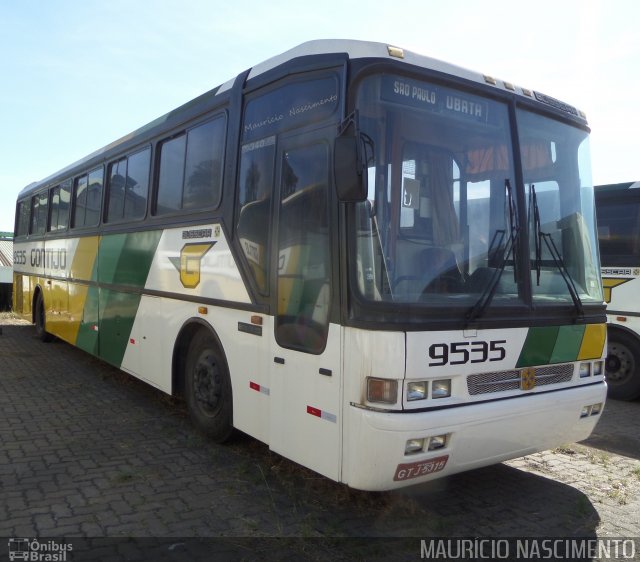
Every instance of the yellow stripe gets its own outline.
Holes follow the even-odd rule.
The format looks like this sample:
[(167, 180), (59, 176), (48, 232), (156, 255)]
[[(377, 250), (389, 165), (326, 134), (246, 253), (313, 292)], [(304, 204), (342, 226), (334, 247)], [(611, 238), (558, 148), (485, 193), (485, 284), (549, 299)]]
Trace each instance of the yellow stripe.
[(584, 335), (578, 356), (578, 360), (597, 359), (602, 357), (606, 338), (606, 324), (591, 324), (586, 326)]
[(69, 275), (73, 279), (87, 281), (91, 280), (95, 261), (97, 255), (100, 238), (98, 236), (81, 238), (78, 243), (72, 262)]
[[(78, 333), (83, 317), (89, 287), (86, 285), (74, 283), (70, 281), (68, 284), (68, 292), (69, 296), (67, 321), (63, 329), (64, 333), (60, 335), (61, 338), (75, 345), (77, 340)], [(70, 272), (70, 277), (75, 280), (90, 281), (92, 277), (95, 262), (97, 255), (100, 238), (98, 236), (81, 238), (78, 242), (78, 245), (72, 261)]]

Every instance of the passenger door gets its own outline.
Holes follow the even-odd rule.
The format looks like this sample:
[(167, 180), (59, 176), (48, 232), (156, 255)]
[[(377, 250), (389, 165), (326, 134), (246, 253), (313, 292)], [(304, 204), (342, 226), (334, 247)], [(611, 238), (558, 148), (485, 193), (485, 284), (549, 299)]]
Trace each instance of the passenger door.
[(305, 135), (283, 139), (278, 148), (275, 200), (274, 249), (272, 255), (274, 328), (271, 332), (272, 363), (271, 372), (270, 446), (274, 451), (336, 480), (340, 480), (341, 446), (341, 327), (329, 322), (333, 291), (332, 282), (332, 233), (330, 206), (330, 146), (325, 137)]

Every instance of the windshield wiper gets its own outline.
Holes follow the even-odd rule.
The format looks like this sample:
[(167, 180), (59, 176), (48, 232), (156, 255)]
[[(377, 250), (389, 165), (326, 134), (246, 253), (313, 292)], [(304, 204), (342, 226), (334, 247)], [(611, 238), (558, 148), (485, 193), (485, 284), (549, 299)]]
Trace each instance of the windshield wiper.
[(544, 241), (557, 269), (560, 273), (566, 285), (579, 317), (584, 317), (584, 309), (583, 304), (579, 296), (575, 283), (568, 270), (562, 256), (559, 251), (551, 234), (547, 233), (541, 231), (539, 209), (534, 185), (532, 184), (530, 190), (530, 210), (533, 210), (534, 231), (535, 243), (535, 257), (536, 283), (539, 287), (540, 283), (542, 256), (542, 241)]
[[(505, 269), (509, 256), (513, 251), (514, 278), (514, 282), (517, 282), (517, 246), (520, 227), (518, 217), (515, 206), (512, 189), (509, 179), (505, 178), (505, 188), (507, 196), (508, 206), (509, 234), (507, 243), (498, 265), (494, 270), (488, 284), (478, 300), (467, 315), (467, 322), (470, 323), (481, 317), (486, 309), (492, 301), (498, 287), (500, 279)], [(502, 229), (496, 231), (492, 240), (487, 254), (490, 255), (498, 236), (500, 237), (499, 243), (501, 245), (506, 235), (506, 231)]]

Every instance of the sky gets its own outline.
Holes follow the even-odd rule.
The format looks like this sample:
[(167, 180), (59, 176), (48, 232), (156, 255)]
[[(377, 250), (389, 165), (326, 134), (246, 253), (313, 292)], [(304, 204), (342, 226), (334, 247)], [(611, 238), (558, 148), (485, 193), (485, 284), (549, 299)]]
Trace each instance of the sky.
[(539, 0), (525, 3), (512, 0), (366, 0), (325, 0), (321, 2), (261, 0), (0, 0), (0, 231), (12, 231), (17, 193), (28, 184), (46, 177), (270, 57), (311, 39), (336, 38), (376, 41), (398, 46), (551, 95), (584, 111), (592, 129), (591, 150), (594, 185), (639, 180), (640, 141), (635, 132), (640, 130), (640, 3), (635, 0)]

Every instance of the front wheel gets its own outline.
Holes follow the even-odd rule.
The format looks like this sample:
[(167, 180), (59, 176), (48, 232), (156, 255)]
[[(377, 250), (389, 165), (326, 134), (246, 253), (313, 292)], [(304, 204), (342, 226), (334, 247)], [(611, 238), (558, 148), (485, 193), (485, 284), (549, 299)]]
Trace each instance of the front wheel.
[(185, 396), (191, 419), (196, 427), (216, 442), (222, 443), (228, 440), (233, 432), (232, 390), (229, 376), (225, 362), (212, 336), (204, 331), (199, 331), (195, 336), (190, 344), (186, 363), (185, 376)]
[(44, 342), (48, 342), (52, 340), (52, 335), (46, 331), (46, 316), (44, 303), (44, 299), (41, 292), (39, 292), (35, 304), (35, 324), (36, 334), (39, 339)]
[(613, 399), (624, 400), (633, 400), (640, 397), (640, 354), (638, 350), (640, 343), (637, 339), (625, 332), (616, 330), (608, 333), (608, 355), (606, 361), (606, 378), (608, 386), (608, 396)]

